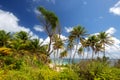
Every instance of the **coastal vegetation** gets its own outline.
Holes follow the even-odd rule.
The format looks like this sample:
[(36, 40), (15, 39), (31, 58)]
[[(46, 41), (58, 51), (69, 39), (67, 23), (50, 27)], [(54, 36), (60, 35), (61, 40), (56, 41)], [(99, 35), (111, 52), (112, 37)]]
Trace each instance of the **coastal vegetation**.
[[(24, 31), (17, 32), (13, 33), (4, 31), (5, 30), (0, 30), (0, 80), (120, 80), (120, 60), (111, 65), (111, 63), (109, 59), (106, 55), (106, 47), (109, 46), (114, 45), (114, 41), (109, 33), (103, 31), (96, 34), (88, 34), (87, 30), (83, 27), (80, 25), (74, 26), (73, 30), (69, 32), (68, 36), (64, 41), (61, 37), (61, 29), (59, 20), (57, 16), (52, 12), (42, 7), (38, 7), (39, 12), (41, 12), (41, 13), (38, 17), (40, 21), (40, 24), (43, 26), (44, 30), (49, 38), (49, 40), (50, 40), (48, 44), (44, 44), (44, 41), (40, 42), (39, 38), (34, 38), (28, 33)], [(64, 59), (68, 59), (68, 63), (64, 65), (60, 65), (59, 62)], [(75, 62), (76, 56), (80, 56), (80, 61), (77, 63)], [(54, 62), (51, 58), (50, 55), (54, 55)], [(58, 63), (55, 63), (57, 59)], [(52, 67), (48, 65), (52, 64)]]

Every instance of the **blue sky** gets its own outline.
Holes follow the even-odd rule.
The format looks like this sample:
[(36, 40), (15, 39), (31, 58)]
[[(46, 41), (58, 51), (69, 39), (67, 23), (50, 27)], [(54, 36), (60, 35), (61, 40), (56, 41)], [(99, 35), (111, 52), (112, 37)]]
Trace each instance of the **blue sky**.
[(40, 27), (40, 22), (38, 18), (37, 17), (37, 13), (36, 9), (38, 6), (42, 6), (49, 10), (54, 12), (58, 17), (62, 28), (62, 34), (67, 37), (68, 33), (67, 31), (70, 31), (74, 26), (79, 25), (85, 27), (89, 34), (92, 34), (103, 31), (108, 31), (106, 30), (113, 29), (109, 32), (113, 33), (114, 37), (119, 41), (116, 44), (118, 47), (120, 36), (119, 37), (120, 31), (120, 0), (0, 0), (0, 29), (3, 29), (7, 31), (14, 32), (21, 30), (25, 30), (25, 31), (29, 32), (36, 37), (38, 36), (41, 38), (45, 39), (47, 36), (43, 31), (41, 25)]
[[(114, 27), (116, 30), (120, 30), (120, 26), (119, 22), (120, 20), (120, 16), (115, 15), (109, 12), (109, 9), (115, 5), (118, 1), (119, 0), (68, 0), (70, 1), (66, 0), (19, 0), (21, 1), (15, 0), (1, 0), (0, 3), (1, 7), (0, 8), (3, 10), (8, 11), (14, 14), (19, 20), (19, 24), (26, 27), (31, 29), (32, 31), (38, 35), (41, 34), (43, 34), (43, 32), (37, 32), (32, 28), (36, 25), (40, 25), (40, 23), (37, 17), (37, 16), (34, 11), (36, 7), (40, 6), (44, 6), (45, 8), (54, 12), (58, 17), (60, 21), (60, 23), (62, 27), (63, 34), (66, 35), (64, 28), (65, 27), (72, 27), (78, 25), (84, 26), (87, 30), (89, 34), (94, 33), (106, 30), (111, 27)], [(117, 31), (115, 35), (116, 36), (119, 38), (118, 34), (120, 34), (120, 32), (118, 31)], [(43, 35), (40, 35), (40, 37), (43, 37)]]

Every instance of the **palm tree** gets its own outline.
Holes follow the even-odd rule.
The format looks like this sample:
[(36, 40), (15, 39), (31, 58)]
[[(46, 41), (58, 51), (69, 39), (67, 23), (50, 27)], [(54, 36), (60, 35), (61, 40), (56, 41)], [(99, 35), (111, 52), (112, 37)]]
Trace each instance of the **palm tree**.
[(31, 48), (28, 48), (32, 51), (31, 52), (36, 54), (40, 52), (41, 45), (39, 41), (39, 39), (33, 39), (32, 41), (31, 39), (29, 46)]
[(28, 33), (24, 31), (21, 31), (14, 34), (14, 39), (19, 39), (23, 41), (24, 44), (28, 39), (29, 41), (30, 37)]
[(60, 57), (61, 59), (65, 57), (67, 57), (68, 53), (67, 54), (67, 50), (65, 50), (60, 53)]
[(67, 49), (69, 52), (69, 65), (71, 62), (72, 54), (72, 50), (74, 46), (74, 44), (73, 37), (71, 36), (69, 36), (68, 40)]
[(78, 55), (79, 55), (83, 54), (84, 56), (84, 48), (81, 46), (78, 50)]
[[(85, 51), (85, 48), (87, 50), (87, 55), (86, 58), (88, 59), (88, 52), (90, 51), (90, 45), (89, 45), (89, 42), (88, 39), (84, 39), (84, 38), (83, 39), (82, 38), (80, 39), (81, 47), (80, 47), (82, 49), (83, 59), (84, 59), (84, 51)], [(83, 49), (82, 48), (83, 48)], [(81, 51), (80, 52), (81, 52)]]
[(99, 41), (98, 37), (95, 35), (90, 36), (88, 37), (88, 41), (87, 41), (89, 46), (91, 47), (92, 51), (92, 60), (93, 58), (95, 53), (96, 47), (96, 45)]
[(1, 47), (5, 46), (3, 47), (7, 46), (8, 42), (10, 39), (10, 33), (8, 31), (8, 33), (3, 30), (0, 30), (0, 45)]
[[(57, 54), (57, 57), (59, 63), (59, 57), (60, 49), (63, 49), (64, 48), (64, 44), (62, 40), (59, 36), (60, 35), (55, 34), (52, 39), (53, 41), (53, 49), (56, 50), (56, 53), (54, 53), (54, 60), (55, 60), (55, 54)], [(55, 62), (55, 61), (54, 61), (54, 62)]]
[(74, 41), (75, 41), (75, 47), (76, 45), (75, 51), (73, 55), (73, 59), (72, 62), (73, 62), (76, 54), (78, 50), (78, 46), (80, 41), (80, 38), (82, 38), (86, 35), (86, 31), (85, 28), (78, 25), (77, 27), (76, 25), (70, 33), (70, 36), (72, 36)]
[(104, 50), (104, 54), (103, 52), (104, 56), (105, 58), (105, 48), (108, 44), (108, 46), (113, 44), (114, 43), (111, 37), (108, 33), (104, 32), (100, 32), (98, 35), (99, 40), (100, 38), (100, 44), (103, 46)]
[(21, 32), (16, 32), (13, 36), (13, 40), (20, 41), (21, 49), (25, 50), (29, 50), (28, 49), (30, 41), (30, 39), (31, 35), (30, 37), (28, 33), (24, 31), (19, 31)]
[(103, 48), (104, 49), (102, 45), (100, 43), (96, 43), (95, 48), (95, 54), (98, 54), (98, 58), (99, 56), (99, 52), (103, 52)]
[(47, 34), (50, 40), (48, 46), (47, 55), (50, 56), (52, 52), (51, 51), (52, 38), (54, 34), (58, 33), (60, 31), (60, 27), (58, 26), (59, 22), (58, 18), (57, 17), (53, 12), (49, 11), (42, 7), (38, 7), (38, 9), (41, 13), (42, 15), (43, 16), (39, 18), (41, 18), (41, 22), (43, 26), (43, 27)]

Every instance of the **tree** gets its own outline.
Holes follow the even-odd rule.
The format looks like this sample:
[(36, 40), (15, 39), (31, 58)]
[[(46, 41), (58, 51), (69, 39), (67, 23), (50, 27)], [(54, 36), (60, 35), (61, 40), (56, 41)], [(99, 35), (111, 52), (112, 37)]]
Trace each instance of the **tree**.
[(99, 40), (97, 36), (95, 35), (91, 35), (93, 36), (89, 36), (88, 39), (87, 44), (91, 47), (92, 51), (92, 59), (93, 59), (95, 52), (96, 48), (96, 44), (98, 44)]
[(65, 57), (67, 57), (68, 53), (67, 54), (67, 50), (65, 50), (60, 53), (60, 57), (61, 59)]
[(13, 40), (20, 41), (21, 49), (25, 50), (29, 50), (28, 49), (30, 41), (30, 37), (31, 37), (28, 33), (24, 31), (19, 31), (21, 32), (16, 32), (13, 36)]
[(84, 56), (84, 47), (81, 46), (78, 50), (78, 55), (79, 55), (83, 54)]
[(104, 54), (103, 52), (105, 58), (105, 47), (113, 44), (114, 43), (111, 36), (107, 33), (105, 32), (100, 32), (98, 35), (99, 40), (100, 38), (100, 44), (103, 46), (104, 50)]
[(60, 58), (67, 57), (67, 53), (68, 55), (67, 50), (65, 50), (60, 53)]
[(0, 30), (0, 45), (1, 47), (6, 46), (7, 46), (8, 42), (10, 39), (10, 33), (8, 31), (8, 33), (3, 30)]
[(72, 36), (69, 36), (68, 39), (67, 49), (69, 52), (69, 65), (71, 62), (72, 54), (72, 50), (74, 46), (74, 41)]
[(86, 34), (86, 32), (85, 28), (78, 25), (77, 27), (76, 25), (70, 33), (70, 36), (72, 36), (74, 41), (75, 41), (75, 48), (76, 46), (75, 51), (73, 55), (73, 58), (72, 63), (73, 61), (75, 56), (78, 50), (78, 46), (80, 42), (80, 40), (82, 37), (83, 39)]
[(54, 63), (55, 61), (55, 54), (58, 56), (56, 56), (58, 61), (59, 63), (59, 60), (60, 50), (64, 48), (64, 44), (62, 40), (59, 36), (60, 35), (55, 34), (52, 39), (53, 41), (53, 48), (56, 52), (56, 54), (54, 51)]
[(39, 39), (32, 39), (34, 40), (30, 40), (30, 42), (29, 47), (31, 48), (29, 48), (31, 52), (36, 54), (40, 52), (41, 44), (39, 41)]
[(41, 22), (45, 31), (47, 34), (50, 40), (48, 46), (47, 54), (49, 57), (51, 53), (51, 49), (52, 39), (53, 35), (59, 32), (60, 34), (60, 27), (57, 25), (59, 25), (59, 21), (57, 17), (53, 12), (49, 11), (42, 7), (38, 7), (38, 9), (41, 13), (42, 15)]
[(28, 33), (24, 31), (19, 31), (21, 32), (17, 32), (14, 36), (14, 39), (19, 39), (23, 41), (24, 44), (28, 39), (29, 41), (30, 37)]

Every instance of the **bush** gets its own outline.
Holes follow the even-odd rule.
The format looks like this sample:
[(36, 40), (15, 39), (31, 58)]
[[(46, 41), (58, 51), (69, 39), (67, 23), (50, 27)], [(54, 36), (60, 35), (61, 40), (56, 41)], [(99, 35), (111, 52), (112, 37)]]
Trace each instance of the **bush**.
[(66, 69), (64, 70), (60, 73), (59, 80), (78, 80), (79, 79), (77, 74), (73, 71), (70, 69)]
[(79, 78), (79, 79), (84, 80), (119, 80), (120, 78), (120, 69), (115, 68), (111, 67), (107, 64), (97, 61), (91, 61), (87, 62), (82, 63), (84, 62), (82, 62), (78, 64), (74, 65), (73, 70), (78, 74)]

